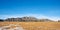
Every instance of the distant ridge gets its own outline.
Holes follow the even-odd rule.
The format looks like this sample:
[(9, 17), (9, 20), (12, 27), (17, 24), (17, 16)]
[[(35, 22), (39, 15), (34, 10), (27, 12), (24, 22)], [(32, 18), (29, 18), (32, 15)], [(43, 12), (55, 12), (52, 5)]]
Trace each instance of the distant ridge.
[(16, 22), (56, 22), (49, 19), (38, 19), (34, 17), (29, 17), (25, 16), (27, 17), (15, 18), (8, 18), (4, 20), (0, 19), (0, 21), (4, 21), (13, 22), (11, 21)]

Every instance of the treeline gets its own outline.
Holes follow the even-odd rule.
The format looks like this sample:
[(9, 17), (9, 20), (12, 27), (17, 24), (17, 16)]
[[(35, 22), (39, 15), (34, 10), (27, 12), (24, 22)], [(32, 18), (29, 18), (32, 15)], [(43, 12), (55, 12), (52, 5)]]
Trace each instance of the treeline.
[[(10, 22), (56, 22), (48, 19), (38, 19), (34, 17), (23, 17), (21, 18), (11, 18), (3, 19), (5, 20), (0, 19), (0, 22), (7, 22), (5, 21)], [(59, 20), (58, 22), (60, 22)]]

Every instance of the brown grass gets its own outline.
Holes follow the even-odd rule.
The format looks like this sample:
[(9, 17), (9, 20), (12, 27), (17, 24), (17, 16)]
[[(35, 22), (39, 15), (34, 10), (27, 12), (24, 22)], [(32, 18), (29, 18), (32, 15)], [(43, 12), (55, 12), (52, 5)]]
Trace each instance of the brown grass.
[(0, 22), (0, 27), (3, 26), (5, 26), (11, 24), (16, 24), (21, 26), (26, 30), (60, 30), (60, 22)]

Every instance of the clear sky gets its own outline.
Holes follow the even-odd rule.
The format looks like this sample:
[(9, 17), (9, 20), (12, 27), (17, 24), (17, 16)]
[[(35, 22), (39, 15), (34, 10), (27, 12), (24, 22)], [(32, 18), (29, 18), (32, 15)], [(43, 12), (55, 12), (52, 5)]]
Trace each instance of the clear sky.
[(28, 15), (31, 16), (29, 15), (33, 16), (40, 17), (38, 16), (49, 17), (49, 18), (54, 17), (56, 19), (60, 19), (60, 0), (0, 0), (0, 18), (4, 18), (14, 16), (15, 17), (20, 16), (18, 17), (26, 15), (27, 17)]

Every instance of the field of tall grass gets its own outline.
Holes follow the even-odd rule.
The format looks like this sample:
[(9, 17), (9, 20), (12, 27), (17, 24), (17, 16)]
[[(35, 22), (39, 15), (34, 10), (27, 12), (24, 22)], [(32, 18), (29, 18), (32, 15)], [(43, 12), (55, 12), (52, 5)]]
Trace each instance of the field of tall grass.
[[(22, 27), (23, 30), (60, 30), (60, 22), (0, 22), (0, 27), (6, 26), (13, 25), (14, 25), (15, 28), (15, 24), (16, 25), (20, 27)], [(10, 26), (12, 27), (14, 26)]]

